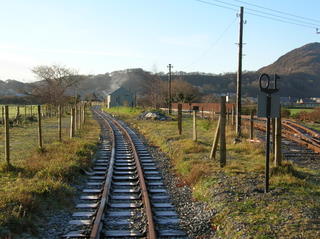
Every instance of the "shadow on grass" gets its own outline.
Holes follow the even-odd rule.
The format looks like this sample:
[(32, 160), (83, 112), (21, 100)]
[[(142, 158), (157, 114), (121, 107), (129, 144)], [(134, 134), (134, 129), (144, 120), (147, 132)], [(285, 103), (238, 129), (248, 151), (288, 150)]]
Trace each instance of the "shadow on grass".
[(25, 171), (25, 169), (21, 167), (15, 166), (14, 165), (3, 162), (4, 163), (0, 163), (0, 172), (5, 173), (24, 173)]

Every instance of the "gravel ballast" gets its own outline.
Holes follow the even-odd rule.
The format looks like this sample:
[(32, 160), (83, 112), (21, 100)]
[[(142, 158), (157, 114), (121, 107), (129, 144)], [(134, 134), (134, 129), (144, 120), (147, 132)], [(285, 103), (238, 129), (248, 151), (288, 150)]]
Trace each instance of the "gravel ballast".
[(157, 164), (158, 168), (162, 175), (164, 181), (176, 210), (179, 215), (181, 227), (188, 235), (191, 238), (201, 238), (203, 239), (208, 238), (212, 238), (215, 232), (211, 226), (211, 218), (215, 215), (216, 211), (208, 206), (207, 203), (199, 201), (195, 201), (192, 196), (192, 189), (187, 185), (181, 181), (181, 179), (170, 170), (171, 166), (170, 160), (165, 153), (159, 151), (157, 147), (150, 146), (147, 141), (142, 135), (138, 133), (131, 127), (144, 143), (155, 160)]

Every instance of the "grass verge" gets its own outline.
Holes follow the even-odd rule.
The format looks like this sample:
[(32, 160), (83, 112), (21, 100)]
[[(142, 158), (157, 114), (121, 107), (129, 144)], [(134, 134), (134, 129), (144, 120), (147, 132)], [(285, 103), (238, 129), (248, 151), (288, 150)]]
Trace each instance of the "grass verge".
[[(211, 223), (216, 232), (215, 238), (320, 238), (320, 221), (319, 217), (320, 209), (320, 171), (302, 168), (285, 161), (281, 167), (275, 168), (271, 166), (271, 191), (267, 194), (263, 194), (264, 178), (264, 152), (262, 143), (250, 143), (244, 138), (240, 144), (233, 144), (234, 130), (230, 124), (227, 128), (227, 165), (224, 169), (219, 167), (219, 152), (216, 160), (209, 160), (208, 157), (217, 121), (198, 119), (198, 142), (192, 142), (192, 119), (185, 117), (183, 121), (183, 134), (178, 136), (177, 121), (149, 121), (137, 119), (137, 113), (130, 115), (127, 108), (120, 108), (116, 110), (112, 109), (106, 110), (124, 119), (145, 137), (151, 145), (157, 147), (168, 155), (174, 173), (178, 175), (183, 182), (191, 186), (194, 199), (205, 201), (217, 210), (217, 214), (212, 219)], [(243, 128), (244, 135), (247, 136), (247, 129)]]
[(38, 224), (41, 218), (48, 208), (52, 208), (66, 206), (70, 205), (70, 198), (74, 193), (74, 189), (69, 185), (78, 179), (81, 173), (81, 170), (90, 166), (90, 160), (96, 149), (98, 141), (99, 127), (96, 121), (90, 118), (84, 128), (78, 132), (77, 136), (73, 139), (64, 140), (62, 143), (56, 142), (45, 144), (45, 152), (40, 152), (33, 148), (20, 150), (20, 154), (26, 156), (12, 162), (13, 167), (9, 169), (3, 161), (0, 165), (0, 237), (18, 234), (22, 232), (32, 233), (36, 233)]

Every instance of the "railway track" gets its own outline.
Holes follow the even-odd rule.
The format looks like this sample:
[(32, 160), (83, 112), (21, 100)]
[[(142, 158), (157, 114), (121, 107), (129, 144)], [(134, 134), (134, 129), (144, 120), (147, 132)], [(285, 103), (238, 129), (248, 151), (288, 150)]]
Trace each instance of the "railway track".
[[(282, 136), (287, 140), (292, 141), (301, 146), (308, 148), (310, 152), (310, 154), (315, 153), (317, 154), (320, 153), (320, 133), (303, 125), (293, 121), (289, 120), (282, 120)], [(265, 119), (263, 118), (257, 118), (257, 117), (253, 119), (255, 122), (254, 127), (262, 131), (266, 131), (265, 123)], [(249, 117), (245, 116), (243, 116), (244, 119), (249, 120)]]
[(105, 238), (187, 238), (186, 234), (180, 228), (178, 216), (168, 194), (163, 182), (161, 174), (157, 168), (154, 160), (145, 146), (138, 137), (129, 127), (97, 109), (93, 110), (101, 126), (102, 132), (100, 148), (97, 153), (97, 158), (94, 163), (93, 169), (89, 174), (87, 184), (87, 188), (83, 189), (80, 199), (81, 201), (76, 205), (77, 211), (73, 213), (73, 219), (69, 223), (73, 229), (69, 232), (62, 238), (88, 238), (92, 239)]

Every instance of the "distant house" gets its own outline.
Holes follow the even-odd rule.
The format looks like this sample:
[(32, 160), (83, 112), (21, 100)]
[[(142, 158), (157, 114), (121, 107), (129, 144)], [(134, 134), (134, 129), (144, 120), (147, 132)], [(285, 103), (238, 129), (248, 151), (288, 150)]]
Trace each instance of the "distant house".
[(107, 107), (108, 108), (120, 106), (134, 106), (134, 94), (128, 90), (122, 87), (119, 87), (119, 88), (113, 91), (103, 91), (103, 95), (105, 96), (105, 99)]

